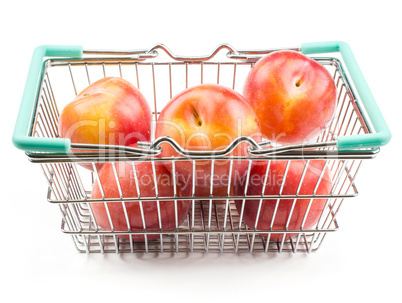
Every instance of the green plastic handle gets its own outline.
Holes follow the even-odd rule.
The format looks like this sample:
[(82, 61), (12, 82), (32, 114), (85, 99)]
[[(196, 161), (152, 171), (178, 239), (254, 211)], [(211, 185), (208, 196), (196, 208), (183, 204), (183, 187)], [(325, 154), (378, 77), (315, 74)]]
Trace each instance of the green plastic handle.
[(357, 135), (341, 136), (336, 138), (337, 146), (339, 151), (351, 150), (361, 148), (377, 148), (387, 144), (391, 138), (391, 133), (387, 124), (372, 94), (349, 45), (342, 41), (333, 41), (329, 42), (304, 43), (301, 48), (302, 54), (314, 54), (323, 53), (340, 52), (362, 102), (371, 122), (375, 129), (375, 133)]
[(27, 152), (32, 151), (59, 152), (65, 153), (69, 152), (71, 144), (70, 139), (58, 138), (53, 138), (33, 137), (28, 135), (31, 130), (32, 120), (34, 119), (33, 114), (38, 97), (42, 78), (44, 71), (44, 62), (45, 57), (57, 57), (82, 58), (83, 51), (81, 46), (42, 45), (36, 48), (33, 54), (28, 74), (24, 91), (15, 126), (12, 140), (14, 145), (18, 148)]
[[(25, 151), (33, 151), (60, 152), (65, 153), (70, 151), (71, 143), (69, 139), (59, 138), (44, 138), (27, 136), (30, 132), (33, 118), (33, 112), (36, 104), (44, 69), (44, 61), (45, 57), (57, 57), (82, 58), (83, 51), (81, 46), (62, 46), (44, 45), (36, 48), (32, 58), (24, 91), (14, 130), (13, 138), (13, 142), (16, 147)], [(311, 54), (335, 52), (340, 52), (370, 119), (375, 129), (375, 133), (360, 135), (341, 136), (336, 138), (338, 150), (342, 151), (363, 148), (374, 148), (382, 146), (388, 143), (391, 138), (391, 133), (381, 113), (348, 44), (341, 41), (332, 41), (330, 42), (304, 43), (301, 48), (302, 53), (307, 54)]]

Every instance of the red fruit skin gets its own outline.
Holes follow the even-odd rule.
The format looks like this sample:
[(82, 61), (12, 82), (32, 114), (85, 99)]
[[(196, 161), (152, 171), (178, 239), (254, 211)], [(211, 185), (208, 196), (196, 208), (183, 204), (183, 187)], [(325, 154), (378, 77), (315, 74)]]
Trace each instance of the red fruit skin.
[[(58, 123), (58, 128), (60, 137), (69, 138), (72, 143), (82, 143), (99, 144), (122, 145), (127, 146), (135, 143), (138, 141), (149, 141), (151, 134), (151, 111), (147, 102), (141, 92), (129, 82), (123, 79), (114, 77), (106, 77), (95, 82), (86, 88), (71, 102), (65, 106), (61, 113)], [(93, 170), (91, 163), (80, 163), (86, 168)], [(72, 152), (78, 152), (81, 150), (72, 150)], [(99, 169), (101, 164), (97, 165)]]
[[(135, 166), (138, 178), (138, 184), (141, 197), (155, 197), (155, 185), (153, 171), (151, 162), (137, 162)], [(116, 162), (116, 169), (122, 193), (124, 197), (138, 197), (132, 163), (124, 162)], [(101, 182), (103, 191), (106, 198), (121, 198), (112, 165), (111, 163), (105, 163), (99, 172), (99, 178)], [(160, 163), (155, 163), (155, 174), (158, 184), (157, 188), (158, 192), (158, 197), (173, 197), (174, 193), (173, 183), (173, 179), (169, 171)], [(168, 201), (160, 201), (160, 208), (162, 231), (175, 231), (175, 204), (173, 199)], [(123, 207), (122, 202), (107, 202), (107, 204), (115, 231), (128, 231), (128, 226)], [(156, 231), (160, 230), (157, 207), (157, 201), (141, 201), (142, 204), (147, 231)], [(125, 202), (128, 217), (130, 224), (131, 231), (143, 231), (144, 229), (140, 207), (140, 202)], [(105, 203), (90, 203), (97, 224), (106, 231), (110, 231), (111, 227), (106, 210)], [(191, 201), (187, 201), (177, 200), (178, 225), (182, 224), (188, 213), (191, 205)], [(90, 199), (101, 199), (102, 195), (100, 189), (99, 183), (95, 181)], [(134, 241), (144, 241), (145, 239), (143, 235), (132, 235)], [(152, 235), (147, 235), (147, 240), (152, 240), (161, 238), (157, 233)], [(129, 235), (119, 235), (120, 238), (129, 239)], [(180, 198), (181, 192), (179, 187), (176, 195)]]
[[(287, 161), (271, 161), (265, 188), (264, 195), (279, 195), (285, 172)], [(316, 186), (325, 163), (325, 160), (311, 160), (305, 174), (299, 193), (301, 195), (312, 195)], [(306, 162), (302, 160), (294, 160), (290, 163), (282, 193), (284, 195), (296, 195)], [(251, 169), (249, 183), (247, 190), (247, 195), (261, 195), (263, 187), (266, 170), (266, 164), (258, 163)], [(257, 230), (266, 230), (270, 229), (277, 199), (264, 199), (262, 203), (257, 226)], [(272, 228), (274, 230), (285, 230), (288, 219), (294, 199), (280, 199)], [(303, 220), (309, 204), (310, 199), (297, 199), (291, 217), (288, 227), (289, 230), (296, 230), (301, 229)], [(309, 212), (304, 225), (304, 229), (312, 228), (319, 220), (325, 206), (327, 199), (313, 199)], [(254, 229), (260, 200), (246, 200), (244, 206), (243, 221), (250, 229)], [(329, 195), (332, 187), (329, 169), (326, 168), (315, 195)], [(234, 195), (244, 195), (245, 189), (245, 181), (241, 184), (237, 184), (234, 188)], [(281, 241), (283, 237), (283, 233), (272, 233), (270, 237), (270, 241)], [(243, 200), (236, 200), (235, 204), (240, 215)], [(286, 233), (285, 240), (297, 235), (296, 233)], [(268, 234), (260, 234), (265, 238)]]
[[(248, 135), (258, 142), (261, 142), (261, 130), (257, 115), (244, 98), (232, 89), (223, 86), (211, 84), (204, 84), (187, 89), (176, 96), (164, 107), (159, 117), (156, 128), (156, 137), (167, 136), (173, 139), (184, 149), (195, 151), (213, 151), (225, 149), (236, 137)], [(197, 161), (195, 168), (195, 187), (201, 187), (200, 192), (206, 192), (211, 182), (211, 161)], [(228, 186), (230, 162), (225, 160), (216, 160), (214, 167), (214, 186), (219, 187)], [(177, 161), (175, 166), (178, 179), (185, 186), (192, 186), (193, 179), (193, 161)], [(248, 161), (234, 160), (231, 179), (240, 178), (247, 172)], [(179, 155), (169, 144), (163, 143), (161, 157), (178, 157)], [(248, 156), (248, 143), (242, 143), (229, 155), (234, 156)], [(172, 171), (172, 163), (166, 161), (166, 167)]]
[(336, 106), (336, 87), (331, 75), (321, 64), (302, 54), (294, 51), (278, 51), (267, 55), (261, 58), (250, 71), (244, 86), (243, 94), (252, 106), (257, 114), (260, 121), (263, 134), (272, 141), (283, 145), (307, 142), (317, 137), (321, 131), (327, 127), (333, 116)]
[[(214, 186), (212, 190), (212, 201), (214, 203), (226, 203), (226, 199), (213, 199), (215, 197), (226, 197), (232, 193), (231, 190), (232, 187), (229, 188), (229, 194), (228, 191), (228, 186), (223, 187), (225, 186), (217, 187), (219, 186)], [(195, 186), (194, 191), (194, 196), (196, 201), (200, 201), (209, 202), (210, 200), (211, 191), (210, 187), (207, 187)], [(193, 193), (192, 182), (189, 182), (189, 184), (180, 184), (181, 188), (182, 195), (188, 197), (192, 197)], [(201, 197), (207, 197), (204, 199), (198, 199)]]

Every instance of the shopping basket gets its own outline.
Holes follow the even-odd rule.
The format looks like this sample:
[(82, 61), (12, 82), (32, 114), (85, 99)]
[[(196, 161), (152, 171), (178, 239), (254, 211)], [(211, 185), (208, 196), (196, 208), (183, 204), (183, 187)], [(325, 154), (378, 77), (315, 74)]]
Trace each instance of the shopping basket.
[[(196, 153), (184, 150), (171, 137), (152, 138), (151, 142), (140, 142), (137, 147), (110, 146), (72, 143), (67, 139), (59, 137), (57, 126), (60, 109), (88, 85), (103, 77), (112, 76), (125, 78), (139, 88), (151, 105), (155, 123), (162, 108), (175, 94), (191, 86), (203, 83), (215, 83), (227, 86), (241, 92), (243, 82), (253, 64), (264, 55), (281, 49), (251, 50), (238, 50), (227, 44), (220, 45), (208, 56), (180, 56), (175, 54), (164, 45), (158, 44), (148, 49), (124, 51), (100, 50), (84, 50), (79, 46), (40, 46), (34, 51), (12, 141), (16, 147), (25, 151), (29, 161), (41, 165), (48, 187), (47, 200), (60, 208), (62, 219), (61, 229), (66, 234), (71, 235), (77, 249), (81, 252), (91, 253), (206, 252), (312, 252), (319, 248), (326, 234), (338, 230), (337, 214), (345, 198), (355, 197), (358, 193), (355, 180), (363, 159), (372, 159), (379, 153), (379, 147), (389, 143), (391, 134), (347, 43), (337, 42), (306, 43), (299, 47), (286, 49), (309, 55), (327, 69), (333, 76), (337, 89), (337, 108), (329, 127), (314, 140), (303, 144), (284, 146), (269, 146), (269, 142), (257, 143), (249, 137), (239, 137), (231, 145), (217, 153), (208, 152)], [(251, 164), (265, 165), (267, 174), (273, 161), (283, 162), (286, 168), (282, 181), (281, 190), (286, 186), (286, 173), (292, 162), (303, 160), (304, 171), (317, 159), (325, 162), (324, 167), (318, 175), (315, 190), (322, 179), (325, 168), (329, 170), (332, 187), (329, 194), (320, 195), (315, 192), (307, 195), (296, 194), (286, 195), (281, 192), (275, 195), (266, 195), (264, 191), (257, 195), (242, 194), (237, 196), (228, 189), (225, 195), (215, 196), (212, 181), (207, 194), (200, 196), (195, 194), (194, 186), (188, 195), (178, 197), (176, 189), (171, 197), (144, 197), (140, 196), (113, 198), (90, 199), (92, 188), (99, 175), (95, 163), (100, 162), (111, 162), (114, 168), (122, 161), (135, 165), (142, 162), (154, 163), (164, 160), (174, 167), (179, 161), (189, 161), (194, 167), (198, 161), (210, 161), (213, 172), (215, 160), (246, 161), (249, 165), (245, 179), (249, 178)], [(104, 230), (97, 223), (92, 210), (92, 203), (104, 203), (106, 210), (111, 203), (120, 203), (124, 210), (127, 202), (144, 203), (151, 200), (157, 202), (159, 217), (161, 203), (174, 203), (177, 220), (177, 201), (188, 201), (190, 209), (184, 221), (171, 230), (164, 230), (159, 218), (159, 230), (147, 230), (145, 222), (142, 229), (132, 230), (128, 221), (126, 230), (117, 229)], [(258, 225), (249, 226), (243, 222), (244, 205), (252, 201), (258, 201), (260, 211), (261, 201), (268, 199), (274, 201), (275, 209), (270, 220), (274, 222), (278, 207), (284, 199), (292, 201), (289, 219), (299, 198), (309, 201), (301, 226), (292, 229), (288, 222), (282, 229), (275, 229), (272, 223), (269, 228), (257, 229)], [(317, 223), (307, 229), (304, 225), (314, 199), (326, 199)], [(170, 144), (182, 156), (175, 158), (160, 158), (161, 144)], [(249, 144), (249, 156), (236, 159), (229, 154), (241, 143)], [(94, 172), (81, 167), (78, 162), (92, 163)], [(234, 201), (242, 201), (242, 207), (236, 209)], [(71, 149), (78, 149), (83, 152), (72, 153)], [(138, 176), (134, 173), (134, 179), (138, 183)], [(142, 240), (135, 240), (140, 234)]]

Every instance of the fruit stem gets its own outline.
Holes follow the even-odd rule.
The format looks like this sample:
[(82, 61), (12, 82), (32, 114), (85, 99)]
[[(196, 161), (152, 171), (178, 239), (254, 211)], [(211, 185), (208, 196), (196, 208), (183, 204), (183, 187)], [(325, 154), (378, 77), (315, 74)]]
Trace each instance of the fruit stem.
[(200, 127), (202, 126), (202, 122), (198, 113), (194, 106), (191, 103), (192, 112), (196, 120), (198, 126)]

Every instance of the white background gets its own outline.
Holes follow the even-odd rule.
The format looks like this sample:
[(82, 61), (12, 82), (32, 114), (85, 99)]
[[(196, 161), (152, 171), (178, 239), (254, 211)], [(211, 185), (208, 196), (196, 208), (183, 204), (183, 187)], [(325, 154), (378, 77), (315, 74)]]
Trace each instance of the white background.
[[(400, 300), (400, 273), (402, 269), (400, 230), (402, 200), (400, 195), (401, 183), (401, 87), (401, 75), (402, 23), (396, 1), (365, 1), (359, 4), (352, 1), (331, 1), (327, 4), (322, 1), (204, 1), (194, 4), (189, 1), (92, 1), (69, 1), (63, 2), (39, 1), (9, 1), (2, 5), (0, 22), (1, 34), (1, 61), (0, 83), (2, 108), (0, 123), (1, 147), (0, 270), (3, 281), (0, 285), (0, 297), (11, 297), (8, 302), (39, 299), (43, 302), (102, 302), (108, 299), (115, 301), (163, 302), (169, 299), (184, 302), (252, 302), (256, 299), (301, 302), (310, 301), (331, 302), (377, 300), (387, 302)], [(363, 164), (356, 181), (360, 194), (357, 198), (345, 201), (338, 217), (340, 230), (327, 236), (321, 248), (314, 254), (260, 254), (160, 255), (86, 255), (77, 253), (71, 239), (60, 231), (60, 214), (57, 206), (46, 203), (47, 186), (39, 166), (29, 163), (23, 152), (12, 146), (11, 137), (33, 49), (40, 44), (77, 44), (87, 48), (139, 49), (162, 43), (178, 54), (201, 55), (208, 54), (218, 44), (226, 42), (239, 49), (260, 49), (287, 46), (299, 46), (302, 42), (344, 40), (350, 44), (373, 93), (393, 133), (392, 142), (382, 149), (378, 157)]]

